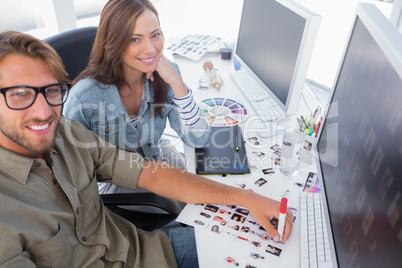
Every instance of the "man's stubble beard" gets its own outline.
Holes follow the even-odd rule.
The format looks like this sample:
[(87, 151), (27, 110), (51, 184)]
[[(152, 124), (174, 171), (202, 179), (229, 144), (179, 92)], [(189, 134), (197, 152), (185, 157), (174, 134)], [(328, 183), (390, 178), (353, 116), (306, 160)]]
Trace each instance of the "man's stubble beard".
[[(52, 134), (53, 136), (51, 141), (49, 142), (46, 140), (41, 142), (39, 146), (32, 144), (27, 136), (22, 132), (17, 131), (15, 126), (10, 126), (5, 123), (2, 116), (0, 116), (0, 132), (5, 136), (18, 145), (23, 148), (36, 155), (47, 154), (53, 147), (60, 118), (53, 114), (49, 117), (48, 121), (54, 120), (51, 122), (56, 125)], [(30, 122), (38, 123), (43, 122), (43, 120), (39, 121), (40, 120), (34, 120)]]

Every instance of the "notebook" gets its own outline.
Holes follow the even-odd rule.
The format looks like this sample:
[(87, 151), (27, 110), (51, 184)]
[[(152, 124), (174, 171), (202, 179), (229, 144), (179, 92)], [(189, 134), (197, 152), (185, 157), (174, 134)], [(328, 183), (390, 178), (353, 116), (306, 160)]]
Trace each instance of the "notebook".
[(246, 174), (250, 173), (250, 169), (248, 161), (244, 142), (241, 129), (238, 125), (226, 127), (211, 127), (211, 131), (209, 139), (204, 147), (195, 149), (196, 163), (196, 173), (200, 175), (233, 174)]

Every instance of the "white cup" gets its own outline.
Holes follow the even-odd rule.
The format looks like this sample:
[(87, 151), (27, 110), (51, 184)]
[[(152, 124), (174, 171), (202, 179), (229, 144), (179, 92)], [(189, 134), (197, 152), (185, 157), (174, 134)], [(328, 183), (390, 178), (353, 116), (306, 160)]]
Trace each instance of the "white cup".
[(296, 175), (299, 171), (303, 149), (304, 133), (297, 128), (293, 127), (288, 127), (284, 129), (283, 135), (283, 139), (281, 149), (281, 154), (280, 169), (281, 173), (285, 175), (290, 176)]

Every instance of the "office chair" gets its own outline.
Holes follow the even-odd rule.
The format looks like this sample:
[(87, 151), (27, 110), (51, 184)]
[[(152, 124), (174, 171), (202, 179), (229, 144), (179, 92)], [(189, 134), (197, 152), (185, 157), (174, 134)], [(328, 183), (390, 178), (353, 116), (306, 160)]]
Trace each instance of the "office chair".
[(89, 56), (91, 52), (97, 29), (97, 26), (90, 26), (88, 27), (80, 28), (71, 30), (57, 34), (46, 39), (44, 41), (48, 42), (51, 46), (55, 49), (62, 59), (70, 79), (73, 80), (84, 70), (87, 65), (89, 60)]
[[(113, 212), (132, 222), (138, 228), (149, 231), (162, 228), (177, 218), (183, 208), (184, 204), (174, 200), (168, 199), (150, 192), (141, 192), (137, 193), (127, 193), (105, 194), (100, 195), (105, 206)], [(44, 40), (50, 44), (59, 54), (62, 59), (70, 79), (74, 80), (87, 65), (96, 33), (97, 27), (88, 27), (70, 30), (50, 37)], [(165, 212), (164, 214), (142, 212), (125, 209), (121, 206), (155, 207)]]

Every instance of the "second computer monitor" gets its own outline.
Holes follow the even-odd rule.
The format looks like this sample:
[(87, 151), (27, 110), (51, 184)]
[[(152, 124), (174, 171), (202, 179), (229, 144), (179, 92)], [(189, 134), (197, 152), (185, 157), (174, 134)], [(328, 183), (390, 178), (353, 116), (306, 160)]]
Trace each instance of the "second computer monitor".
[(334, 255), (340, 267), (400, 267), (402, 260), (402, 179), (402, 109), (401, 105), (402, 95), (402, 36), (384, 15), (373, 4), (359, 4), (350, 35), (335, 83), (330, 105), (317, 146), (320, 157), (319, 163), (324, 209), (327, 213), (328, 225), (332, 227), (329, 237), (333, 242)]
[(259, 83), (274, 99), (287, 115), (296, 113), (303, 88), (314, 45), (322, 17), (292, 1), (284, 0), (244, 0), (243, 8), (237, 43), (234, 54), (237, 60), (241, 63), (241, 67), (247, 69)]

